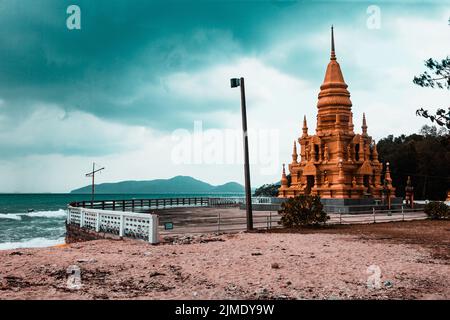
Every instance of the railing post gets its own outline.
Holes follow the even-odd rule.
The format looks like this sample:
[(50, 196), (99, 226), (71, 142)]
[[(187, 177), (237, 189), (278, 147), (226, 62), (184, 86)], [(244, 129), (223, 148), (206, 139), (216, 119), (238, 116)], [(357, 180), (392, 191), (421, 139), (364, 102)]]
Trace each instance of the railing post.
[(71, 222), (71, 214), (70, 207), (68, 207), (67, 210), (67, 224), (70, 224)]
[(84, 223), (85, 213), (82, 209), (81, 211), (80, 218), (80, 228), (83, 228), (84, 227)]
[(124, 233), (124, 216), (123, 212), (120, 216), (120, 221), (119, 236), (122, 237), (123, 237)]
[(220, 227), (221, 219), (220, 210), (218, 213), (218, 218), (217, 229), (217, 233), (220, 233)]
[(158, 227), (159, 223), (159, 219), (158, 215), (154, 214), (151, 214), (149, 220), (149, 237), (148, 241), (152, 244), (157, 244), (159, 241)]
[(342, 224), (342, 214), (340, 208), (339, 211), (339, 224)]
[(375, 209), (373, 206), (373, 223), (376, 223), (376, 217), (375, 213)]
[(101, 220), (100, 212), (97, 212), (96, 215), (96, 225), (95, 229), (97, 233), (98, 232), (100, 231), (100, 218)]
[(270, 221), (269, 219), (270, 226), (270, 230), (272, 226), (272, 213), (270, 210), (269, 215), (269, 217)]
[(404, 208), (402, 204), (401, 208), (402, 216), (402, 221), (404, 221)]
[(125, 200), (122, 200), (122, 211), (125, 212)]

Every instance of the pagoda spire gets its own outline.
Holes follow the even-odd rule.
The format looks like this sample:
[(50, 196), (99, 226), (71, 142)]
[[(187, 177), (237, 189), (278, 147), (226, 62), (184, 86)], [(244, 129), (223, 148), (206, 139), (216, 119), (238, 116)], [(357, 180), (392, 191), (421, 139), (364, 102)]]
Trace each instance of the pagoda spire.
[(283, 187), (287, 187), (288, 185), (288, 181), (285, 170), (285, 164), (283, 164), (283, 168), (281, 182), (281, 186)]
[(331, 55), (330, 60), (336, 60), (335, 50), (334, 35), (334, 28), (332, 24), (331, 29)]
[(298, 156), (296, 142), (294, 139), (293, 149), (292, 158), (293, 163), (297, 163)]
[[(339, 64), (336, 58), (335, 49), (334, 28), (332, 25), (331, 34), (331, 56), (325, 74), (324, 80), (320, 88), (317, 106), (318, 110), (316, 132), (320, 135), (323, 131), (327, 132), (336, 128), (336, 120), (341, 120), (338, 124), (339, 130), (348, 131), (352, 104), (350, 99), (350, 95), (347, 84), (346, 84)], [(340, 114), (340, 119), (337, 119), (337, 114)]]
[(350, 113), (349, 122), (349, 131), (352, 132), (353, 132), (354, 128), (353, 121), (353, 115), (354, 114)]
[(306, 115), (304, 115), (303, 126), (302, 130), (303, 132), (303, 137), (309, 136), (308, 135), (308, 129), (307, 124)]
[(378, 154), (376, 142), (374, 139), (373, 143), (373, 147), (372, 154), (373, 160), (377, 162), (379, 161), (378, 158)]
[(361, 126), (362, 130), (362, 134), (365, 135), (367, 135), (367, 127), (368, 129), (366, 121), (365, 113), (363, 113), (362, 128)]
[(387, 188), (392, 188), (392, 179), (390, 173), (390, 163), (388, 162), (386, 164), (385, 179), (386, 185), (389, 187)]

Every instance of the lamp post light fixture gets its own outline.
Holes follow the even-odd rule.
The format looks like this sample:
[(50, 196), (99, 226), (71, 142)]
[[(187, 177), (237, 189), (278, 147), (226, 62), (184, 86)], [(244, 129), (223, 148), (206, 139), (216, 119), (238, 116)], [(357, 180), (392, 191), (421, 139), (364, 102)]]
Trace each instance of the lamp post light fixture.
[(240, 78), (233, 78), (230, 80), (231, 88), (235, 88), (240, 86), (241, 92), (241, 104), (242, 122), (243, 134), (244, 156), (244, 167), (245, 183), (246, 205), (247, 229), (249, 231), (253, 230), (253, 222), (252, 209), (251, 194), (250, 173), (249, 162), (248, 139), (246, 108), (245, 89), (244, 82), (244, 78), (242, 77)]

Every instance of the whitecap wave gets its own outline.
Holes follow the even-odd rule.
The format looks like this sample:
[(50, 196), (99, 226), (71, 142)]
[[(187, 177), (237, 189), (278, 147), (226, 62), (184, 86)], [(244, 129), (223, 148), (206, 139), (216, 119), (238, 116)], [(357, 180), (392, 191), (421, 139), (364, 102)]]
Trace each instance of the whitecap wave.
[(0, 219), (4, 219), (17, 220), (21, 220), (21, 216), (16, 214), (0, 214)]
[(31, 248), (48, 247), (62, 244), (66, 243), (64, 238), (55, 239), (39, 238), (34, 238), (18, 242), (10, 242), (0, 243), (0, 250), (5, 250), (23, 248)]
[(23, 216), (33, 217), (44, 218), (59, 218), (66, 217), (66, 211), (62, 209), (60, 209), (56, 211), (40, 211), (24, 213), (22, 213), (0, 214), (0, 219), (4, 219), (21, 220)]
[(22, 216), (38, 217), (47, 218), (51, 218), (66, 217), (66, 211), (62, 209), (60, 209), (56, 211), (39, 211), (20, 214)]

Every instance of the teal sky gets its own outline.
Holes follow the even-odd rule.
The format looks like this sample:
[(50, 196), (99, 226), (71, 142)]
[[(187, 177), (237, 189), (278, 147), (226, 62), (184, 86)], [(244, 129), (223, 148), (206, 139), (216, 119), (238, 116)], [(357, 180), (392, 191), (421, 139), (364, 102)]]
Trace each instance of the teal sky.
[[(362, 112), (366, 112), (370, 134), (376, 139), (392, 134), (417, 132), (426, 120), (415, 116), (414, 111), (421, 106), (442, 106), (448, 102), (448, 93), (414, 86), (411, 79), (423, 70), (423, 60), (430, 58), (442, 59), (450, 54), (450, 1), (294, 1), (286, 0), (226, 1), (50, 0), (0, 0), (0, 192), (65, 192), (88, 183), (84, 175), (94, 160), (107, 168), (98, 182), (138, 179), (166, 178), (180, 174), (193, 176), (211, 183), (243, 180), (241, 163), (217, 164), (180, 164), (173, 161), (174, 130), (193, 130), (194, 121), (201, 121), (205, 130), (240, 129), (239, 92), (229, 88), (229, 77), (244, 76), (247, 82), (249, 128), (256, 130), (276, 130), (280, 136), (275, 155), (269, 155), (276, 164), (277, 170), (265, 170), (264, 156), (253, 150), (252, 180), (255, 186), (278, 179), (281, 163), (289, 161), (293, 142), (300, 130), (299, 126), (304, 114), (308, 116), (310, 131), (314, 131), (317, 94), (329, 59), (329, 26), (334, 23), (337, 56), (352, 96), (355, 127), (359, 129)], [(66, 9), (73, 3), (81, 8), (81, 30), (68, 30)], [(380, 29), (369, 29), (367, 7), (376, 4), (380, 9)]]

